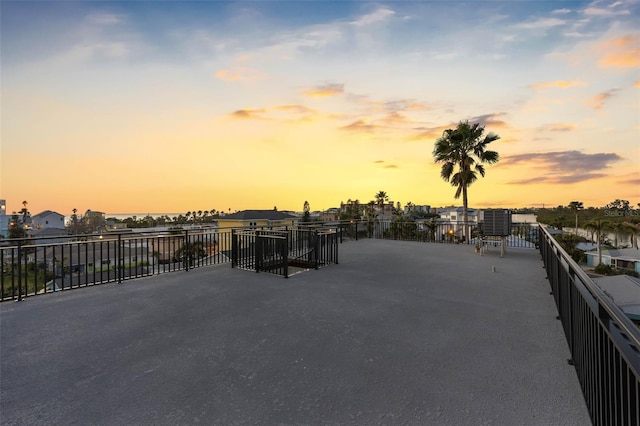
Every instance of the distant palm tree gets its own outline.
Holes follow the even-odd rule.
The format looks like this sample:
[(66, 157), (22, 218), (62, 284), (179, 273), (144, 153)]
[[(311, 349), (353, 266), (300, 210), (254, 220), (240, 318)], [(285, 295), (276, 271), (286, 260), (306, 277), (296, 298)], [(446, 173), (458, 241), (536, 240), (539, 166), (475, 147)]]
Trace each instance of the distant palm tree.
[(596, 233), (597, 243), (598, 265), (602, 263), (602, 256), (601, 247), (603, 234), (605, 230), (609, 228), (610, 223), (601, 219), (595, 219), (584, 225), (585, 229), (594, 231)]
[(24, 201), (22, 202), (23, 206), (22, 212), (23, 218), (23, 226), (26, 226), (27, 224), (28, 211), (27, 206), (28, 202), (26, 201)]
[(378, 206), (381, 211), (383, 211), (385, 202), (386, 203), (387, 201), (388, 203), (389, 197), (385, 191), (379, 191), (375, 196), (376, 205)]
[(631, 241), (632, 247), (638, 249), (638, 234), (640, 234), (640, 223), (626, 222), (624, 222), (628, 227), (631, 233)]
[(442, 137), (436, 140), (433, 155), (435, 162), (442, 164), (441, 177), (457, 188), (454, 197), (459, 199), (462, 194), (463, 202), (463, 217), (466, 239), (469, 240), (468, 217), (468, 187), (478, 179), (477, 172), (484, 178), (485, 172), (484, 164), (493, 164), (499, 161), (499, 155), (496, 151), (486, 150), (489, 144), (501, 138), (497, 135), (491, 132), (484, 134), (485, 128), (479, 124), (471, 124), (461, 121), (455, 129), (448, 129), (444, 131)]
[(629, 235), (633, 236), (636, 230), (635, 226), (634, 226), (628, 222), (620, 222), (611, 225), (610, 228), (614, 233), (614, 246), (618, 249), (618, 237), (621, 236)]
[(577, 201), (573, 201), (569, 203), (568, 208), (574, 212), (575, 214), (575, 234), (577, 237), (578, 221), (578, 212), (584, 208), (583, 202)]

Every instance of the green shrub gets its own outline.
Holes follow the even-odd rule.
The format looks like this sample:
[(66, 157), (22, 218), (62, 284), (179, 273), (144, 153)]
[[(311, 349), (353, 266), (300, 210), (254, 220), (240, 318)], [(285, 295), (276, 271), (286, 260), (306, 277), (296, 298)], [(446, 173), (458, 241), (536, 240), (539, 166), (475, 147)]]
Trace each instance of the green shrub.
[(601, 263), (594, 268), (594, 272), (601, 275), (615, 275), (616, 271), (609, 265), (602, 263)]

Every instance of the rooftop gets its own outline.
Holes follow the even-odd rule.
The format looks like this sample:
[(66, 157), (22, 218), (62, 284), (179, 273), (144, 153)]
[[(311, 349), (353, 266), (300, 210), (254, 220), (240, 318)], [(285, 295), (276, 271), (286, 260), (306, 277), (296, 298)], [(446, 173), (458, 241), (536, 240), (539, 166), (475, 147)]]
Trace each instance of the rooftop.
[(294, 275), (290, 279), (233, 269), (227, 264), (200, 268), (43, 296), (0, 305), (0, 377), (0, 422), (4, 424), (278, 424), (582, 425), (591, 424), (574, 368), (566, 363), (570, 355), (538, 251), (512, 248), (502, 259), (496, 249), (479, 256), (471, 246), (376, 240), (340, 244), (340, 264)]

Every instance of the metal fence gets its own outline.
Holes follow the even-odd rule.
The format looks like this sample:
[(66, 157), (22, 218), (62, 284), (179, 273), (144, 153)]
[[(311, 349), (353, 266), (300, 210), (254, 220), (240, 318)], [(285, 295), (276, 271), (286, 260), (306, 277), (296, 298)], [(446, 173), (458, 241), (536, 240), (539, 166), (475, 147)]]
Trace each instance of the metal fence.
[[(475, 238), (465, 242), (462, 224), (444, 224), (431, 221), (347, 221), (318, 224), (302, 224), (298, 226), (281, 228), (238, 229), (235, 251), (236, 259), (233, 263), (234, 242), (231, 228), (213, 228), (180, 230), (157, 232), (127, 232), (17, 240), (6, 240), (0, 247), (2, 270), (0, 275), (1, 301), (21, 299), (28, 296), (106, 283), (121, 282), (134, 278), (222, 263), (232, 263), (232, 266), (254, 270), (269, 270), (284, 276), (286, 267), (311, 268), (338, 262), (338, 242), (370, 238), (441, 243), (476, 243)], [(530, 225), (514, 226), (512, 234), (506, 241), (510, 247), (534, 247), (538, 232), (532, 233)], [(492, 241), (484, 238), (485, 244), (502, 245), (502, 240)], [(286, 236), (286, 257), (280, 242)], [(256, 232), (260, 235), (260, 245), (256, 246)], [(256, 264), (256, 248), (262, 263)], [(471, 236), (476, 228), (470, 227)]]
[(540, 227), (540, 250), (555, 301), (568, 343), (572, 358), (569, 362), (575, 366), (589, 412), (594, 425), (629, 425), (640, 426), (640, 330), (624, 313), (571, 258), (543, 227)]
[[(453, 223), (442, 223), (434, 221), (377, 220), (365, 221), (354, 221), (337, 222), (336, 225), (339, 231), (341, 242), (347, 239), (356, 240), (366, 238), (412, 241), (457, 244), (486, 244), (498, 247), (502, 245), (503, 241), (502, 237), (486, 236), (478, 234), (476, 225), (470, 224), (465, 226), (463, 222)], [(512, 224), (511, 234), (504, 239), (507, 247), (522, 248), (536, 248), (538, 239), (537, 225), (527, 224)], [(467, 240), (466, 235), (472, 235), (471, 239)]]
[(333, 263), (338, 263), (338, 239), (335, 229), (310, 227), (289, 227), (282, 229), (264, 229), (232, 230), (232, 246), (231, 261), (233, 267), (259, 272), (268, 272), (288, 277), (292, 268), (303, 269), (317, 268)]
[(81, 287), (122, 281), (145, 276), (215, 264), (228, 262), (231, 249), (231, 229), (209, 229), (161, 233), (125, 233), (14, 240), (0, 247), (0, 260), (3, 268), (0, 276), (1, 300), (20, 300), (24, 297)]

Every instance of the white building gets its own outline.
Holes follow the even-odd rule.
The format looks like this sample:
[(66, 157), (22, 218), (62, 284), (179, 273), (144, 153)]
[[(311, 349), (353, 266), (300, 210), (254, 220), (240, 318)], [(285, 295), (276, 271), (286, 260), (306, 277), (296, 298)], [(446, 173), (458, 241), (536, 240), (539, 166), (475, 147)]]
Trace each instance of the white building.
[[(453, 224), (458, 224), (462, 225), (464, 221), (464, 207), (454, 207), (452, 208), (443, 208), (437, 209), (437, 213), (439, 214), (440, 218), (439, 222), (443, 222)], [(478, 210), (469, 208), (467, 209), (468, 223), (470, 225), (476, 225), (478, 222)]]
[(33, 230), (50, 229), (65, 229), (64, 219), (64, 215), (58, 213), (50, 210), (46, 210), (31, 217)]

